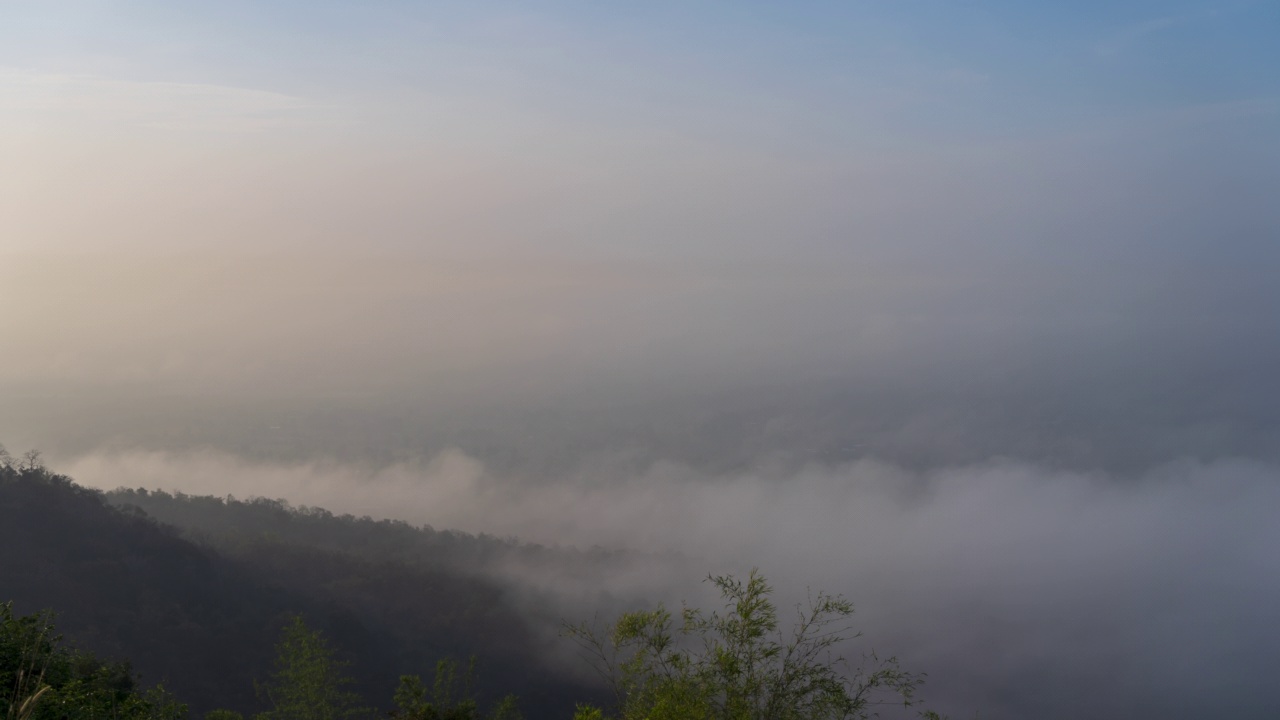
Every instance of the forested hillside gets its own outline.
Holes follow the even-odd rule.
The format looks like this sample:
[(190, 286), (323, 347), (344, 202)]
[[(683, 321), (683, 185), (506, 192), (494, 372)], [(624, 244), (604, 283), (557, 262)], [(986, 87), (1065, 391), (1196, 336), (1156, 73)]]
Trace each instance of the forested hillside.
[(561, 569), (576, 569), (583, 577), (590, 577), (596, 569), (613, 565), (636, 554), (625, 551), (599, 548), (551, 547), (483, 534), (478, 535), (427, 526), (415, 526), (402, 521), (335, 515), (322, 508), (298, 507), (278, 499), (198, 496), (141, 489), (121, 488), (104, 494), (107, 502), (126, 510), (139, 510), (165, 524), (175, 526), (186, 538), (233, 552), (265, 541), (307, 547), (377, 562), (398, 562), (420, 567), (474, 574), (481, 569), (503, 563), (530, 565), (554, 565)]
[[(516, 693), (530, 718), (571, 714), (574, 701), (597, 696), (595, 692), (564, 679), (541, 662), (531, 634), (498, 585), (431, 559), (440, 553), (393, 542), (383, 553), (338, 535), (312, 538), (280, 531), (285, 528), (306, 529), (313, 520), (325, 520), (327, 527), (373, 527), (377, 523), (350, 523), (265, 502), (231, 505), (246, 518), (263, 514), (276, 517), (275, 532), (248, 524), (214, 542), (194, 542), (146, 514), (140, 505), (150, 497), (140, 493), (119, 493), (115, 498), (139, 501), (125, 508), (113, 507), (99, 494), (36, 465), (0, 467), (0, 601), (11, 600), (18, 615), (52, 607), (58, 614), (58, 628), (73, 644), (104, 657), (130, 660), (145, 685), (161, 682), (190, 707), (194, 718), (215, 707), (250, 712), (263, 709), (253, 685), (270, 674), (274, 639), (296, 613), (330, 637), (341, 655), (350, 659), (354, 688), (369, 706), (386, 708), (401, 674), (429, 675), (441, 658), (478, 656), (477, 690), (480, 696)], [(491, 541), (447, 533), (432, 534), (397, 526), (384, 526), (386, 532), (482, 549)], [(210, 501), (154, 497), (175, 507), (189, 502), (193, 508)]]

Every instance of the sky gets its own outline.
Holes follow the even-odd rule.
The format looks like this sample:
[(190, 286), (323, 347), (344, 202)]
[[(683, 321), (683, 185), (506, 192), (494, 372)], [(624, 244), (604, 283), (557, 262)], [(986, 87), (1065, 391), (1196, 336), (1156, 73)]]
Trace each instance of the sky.
[[(296, 461), (343, 445), (327, 417), (361, 416), (360, 427), (420, 427), (402, 441), (341, 451), (398, 460), (446, 449), (527, 445), (515, 460), (559, 467), (671, 425), (726, 424), (725, 436), (787, 416), (787, 438), (751, 440), (737, 455), (805, 451), (843, 462), (856, 445), (897, 462), (932, 464), (1007, 456), (1081, 469), (1142, 470), (1177, 456), (1276, 456), (1277, 331), (1280, 147), (1275, 3), (1147, 4), (850, 3), (581, 5), (231, 2), (181, 8), (150, 2), (7, 2), (0, 23), (0, 336), (7, 338), (0, 384), (12, 410), (0, 423), (8, 443), (76, 455), (107, 443), (211, 445)], [(247, 418), (293, 433), (284, 443), (245, 437)], [(691, 441), (680, 459), (713, 462), (726, 448)]]
[[(846, 2), (740, 3), (80, 2), (0, 0), (0, 441), (15, 452), (38, 446), (56, 466), (99, 488), (148, 483), (218, 494), (256, 492), (343, 509), (556, 542), (631, 546), (660, 552), (700, 547), (708, 563), (771, 565), (791, 581), (845, 589), (895, 639), (963, 681), (941, 684), (957, 715), (1050, 717), (1046, 708), (1120, 718), (1175, 697), (1190, 717), (1231, 700), (1240, 717), (1280, 702), (1249, 669), (1280, 654), (1275, 625), (1258, 609), (1279, 598), (1265, 517), (1280, 479), (1280, 321), (1280, 2)], [(1119, 627), (1138, 617), (1127, 640), (1049, 651), (1081, 627)], [(1119, 683), (1095, 707), (1066, 702), (1067, 687), (1096, 682), (1099, 656)], [(1012, 668), (997, 681), (963, 674), (978, 636)], [(1203, 653), (1184, 664), (1153, 660), (1181, 619)], [(869, 535), (848, 530), (846, 515), (875, 528), (873, 551), (843, 552)], [(1174, 590), (1182, 599), (1163, 615), (1152, 609)], [(1118, 583), (1117, 594), (1063, 591)]]

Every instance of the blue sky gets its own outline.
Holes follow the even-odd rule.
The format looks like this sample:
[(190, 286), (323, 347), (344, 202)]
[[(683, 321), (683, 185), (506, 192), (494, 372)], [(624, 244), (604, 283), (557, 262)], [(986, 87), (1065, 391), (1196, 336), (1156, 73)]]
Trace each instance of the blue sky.
[[(124, 80), (224, 85), (337, 101), (356, 98), (394, 104), (403, 94), (492, 95), (516, 106), (573, 113), (649, 107), (657, 112), (706, 107), (730, 111), (765, 101), (800, 105), (797, 114), (877, 114), (903, 132), (928, 136), (1045, 130), (1154, 110), (1275, 99), (1280, 55), (1270, 41), (1280, 21), (1276, 3), (849, 3), (727, 4), (650, 3), (627, 6), (587, 4), (261, 3), (228, 2), (176, 7), (165, 3), (84, 2), (14, 3), (5, 6), (0, 63), (27, 71), (84, 73)], [(865, 107), (878, 101), (892, 105), (888, 110)]]

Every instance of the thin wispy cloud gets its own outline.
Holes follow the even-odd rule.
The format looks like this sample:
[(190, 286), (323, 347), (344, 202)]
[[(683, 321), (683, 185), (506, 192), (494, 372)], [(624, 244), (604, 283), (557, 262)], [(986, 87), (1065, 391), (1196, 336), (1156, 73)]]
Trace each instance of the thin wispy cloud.
[(1136, 23), (1116, 31), (1107, 38), (1094, 46), (1094, 54), (1100, 57), (1112, 57), (1131, 50), (1147, 38), (1170, 30), (1198, 19), (1198, 16), (1188, 15), (1172, 15), (1159, 17)]
[(313, 123), (330, 108), (297, 96), (249, 88), (193, 83), (124, 80), (92, 75), (60, 74), (0, 67), (0, 112), (5, 113), (4, 125), (31, 123), (86, 123), (181, 131), (224, 133), (260, 132)]

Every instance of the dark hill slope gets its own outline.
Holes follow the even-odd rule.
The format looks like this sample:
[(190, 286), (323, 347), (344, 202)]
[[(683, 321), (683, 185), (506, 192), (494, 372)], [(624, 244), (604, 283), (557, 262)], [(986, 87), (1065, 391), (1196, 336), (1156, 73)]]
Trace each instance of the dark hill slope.
[(178, 527), (186, 537), (229, 551), (262, 539), (339, 553), (367, 560), (400, 562), (418, 567), (476, 575), (500, 564), (518, 564), (528, 567), (553, 567), (559, 573), (568, 573), (584, 577), (599, 577), (599, 570), (636, 559), (637, 554), (631, 551), (539, 545), (508, 538), (415, 526), (401, 521), (333, 514), (321, 508), (291, 506), (284, 501), (264, 498), (238, 499), (120, 488), (105, 494), (107, 501), (124, 509), (137, 508), (160, 521)]
[(130, 659), (146, 684), (161, 682), (190, 705), (195, 718), (215, 706), (254, 711), (253, 681), (269, 674), (274, 640), (288, 615), (299, 612), (330, 637), (351, 662), (358, 689), (375, 708), (388, 705), (399, 674), (428, 674), (442, 655), (479, 655), (479, 694), (518, 693), (527, 716), (534, 718), (570, 715), (573, 699), (588, 699), (592, 693), (556, 677), (539, 662), (530, 635), (497, 586), (448, 568), (361, 556), (289, 542), (267, 535), (241, 536), (233, 549), (181, 538), (177, 530), (157, 523), (139, 508), (123, 509), (108, 505), (103, 496), (46, 471), (0, 468), (0, 600), (12, 598), (19, 613), (51, 606), (59, 612), (59, 628), (73, 643), (103, 656)]
[(75, 645), (106, 657), (130, 660), (146, 684), (162, 682), (196, 710), (218, 705), (245, 708), (253, 707), (253, 679), (269, 672), (274, 631), (288, 612), (311, 609), (309, 604), (283, 590), (256, 582), (250, 575), (213, 552), (183, 540), (144, 516), (126, 514), (107, 505), (98, 494), (77, 486), (64, 477), (37, 470), (22, 472), (0, 467), (0, 599), (12, 599), (19, 614), (50, 607), (58, 611), (58, 629)]

